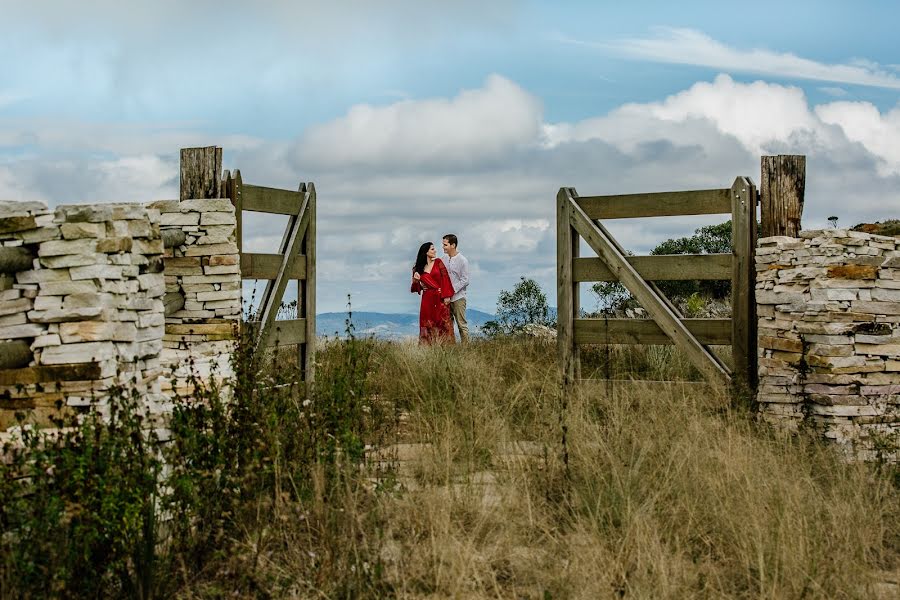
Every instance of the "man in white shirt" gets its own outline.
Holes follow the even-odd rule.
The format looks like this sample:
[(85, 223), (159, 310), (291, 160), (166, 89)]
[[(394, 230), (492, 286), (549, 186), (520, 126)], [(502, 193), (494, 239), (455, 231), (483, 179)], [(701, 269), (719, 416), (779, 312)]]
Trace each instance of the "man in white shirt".
[(455, 294), (450, 298), (444, 301), (449, 304), (451, 314), (458, 327), (461, 342), (466, 344), (469, 340), (469, 330), (465, 315), (466, 306), (467, 290), (469, 283), (469, 267), (467, 259), (457, 250), (458, 240), (457, 236), (453, 234), (446, 234), (442, 239), (443, 252), (447, 255), (447, 267)]

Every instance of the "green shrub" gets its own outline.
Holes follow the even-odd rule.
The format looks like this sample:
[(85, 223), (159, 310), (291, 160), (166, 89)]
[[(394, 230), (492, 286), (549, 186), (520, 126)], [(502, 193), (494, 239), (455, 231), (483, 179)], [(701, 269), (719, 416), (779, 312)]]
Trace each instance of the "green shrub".
[(160, 467), (153, 430), (145, 427), (137, 396), (117, 389), (110, 394), (108, 418), (103, 418), (101, 409), (93, 405), (85, 415), (69, 415), (55, 422), (60, 429), (54, 434), (23, 425), (19, 442), (4, 447), (5, 460), (0, 467), (0, 595), (9, 598), (149, 596), (155, 566), (156, 508)]

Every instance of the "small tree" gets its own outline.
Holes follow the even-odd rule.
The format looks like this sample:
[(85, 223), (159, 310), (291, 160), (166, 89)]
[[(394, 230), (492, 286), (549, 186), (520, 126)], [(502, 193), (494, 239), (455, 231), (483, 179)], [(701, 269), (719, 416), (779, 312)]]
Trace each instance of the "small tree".
[(521, 277), (520, 281), (515, 285), (512, 291), (501, 290), (497, 303), (497, 319), (486, 322), (481, 329), (489, 337), (506, 334), (514, 334), (529, 324), (549, 325), (549, 309), (546, 296), (537, 282), (531, 278)]
[[(695, 230), (695, 234), (691, 236), (667, 240), (651, 250), (651, 255), (686, 254), (711, 254), (730, 253), (732, 249), (732, 224), (729, 220), (720, 224), (701, 227)], [(662, 281), (657, 284), (663, 292), (670, 298), (687, 298), (696, 293), (701, 296), (715, 298), (725, 298), (730, 292), (730, 281)]]

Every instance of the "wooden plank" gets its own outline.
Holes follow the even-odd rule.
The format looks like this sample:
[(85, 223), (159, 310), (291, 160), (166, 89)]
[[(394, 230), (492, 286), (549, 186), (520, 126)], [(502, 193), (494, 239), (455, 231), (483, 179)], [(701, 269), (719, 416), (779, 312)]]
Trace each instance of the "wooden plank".
[(181, 148), (180, 153), (180, 199), (212, 199), (219, 198), (221, 190), (220, 181), (222, 169), (222, 148), (212, 146), (196, 148)]
[(288, 215), (297, 215), (304, 197), (303, 193), (281, 189), (252, 185), (243, 183), (242, 193), (243, 210), (248, 211)]
[(8, 385), (61, 382), (66, 381), (90, 381), (99, 379), (101, 372), (99, 363), (92, 362), (88, 363), (78, 363), (62, 365), (46, 365), (15, 369), (0, 370), (0, 385)]
[(235, 208), (236, 226), (236, 237), (239, 253), (242, 253), (242, 227), (243, 205), (243, 187), (241, 174), (239, 169), (234, 172), (232, 177), (230, 190), (231, 194), (230, 197)]
[[(279, 259), (282, 263), (289, 241), (292, 232), (294, 227), (298, 221), (298, 215), (291, 215), (283, 232), (282, 240), (279, 245)], [(271, 280), (267, 281), (261, 298), (261, 302), (259, 310), (261, 312), (265, 304), (266, 299), (274, 292), (275, 278), (277, 278), (277, 271), (276, 276)], [(298, 207), (306, 200), (308, 200), (308, 196), (304, 195), (298, 197)], [(279, 270), (282, 264), (279, 263)]]
[[(677, 280), (730, 280), (732, 276), (732, 254), (710, 254), (706, 255), (670, 255), (626, 256), (627, 260), (643, 279), (650, 281)], [(616, 277), (600, 258), (574, 258), (573, 271), (573, 281), (617, 281)]]
[(671, 310), (666, 300), (643, 279), (628, 262), (607, 231), (602, 225), (591, 220), (574, 200), (570, 205), (569, 215), (572, 226), (583, 237), (595, 252), (604, 260), (620, 281), (631, 293), (658, 324), (664, 333), (683, 350), (689, 359), (708, 380), (721, 383), (727, 383), (731, 380), (729, 371), (709, 350), (699, 343), (677, 316)]
[(307, 186), (307, 192), (309, 196), (309, 204), (307, 210), (309, 214), (309, 222), (306, 232), (303, 251), (306, 256), (307, 271), (305, 280), (300, 283), (303, 288), (304, 311), (302, 315), (306, 322), (306, 330), (305, 343), (302, 349), (301, 363), (303, 367), (304, 378), (307, 384), (307, 391), (311, 390), (315, 377), (316, 328), (317, 242), (317, 200), (315, 186), (311, 181)]
[(171, 324), (166, 325), (166, 334), (173, 335), (213, 335), (218, 336), (222, 339), (233, 339), (236, 333), (235, 329), (236, 325), (235, 321), (212, 322), (195, 323)]
[(806, 157), (802, 155), (761, 156), (760, 211), (761, 237), (778, 236), (798, 237), (801, 229), (801, 220), (804, 201), (806, 173)]
[(732, 215), (733, 264), (732, 285), (732, 350), (735, 379), (735, 385), (755, 389), (757, 378), (757, 328), (755, 294), (755, 275), (756, 219), (756, 187), (748, 177), (737, 177), (731, 189), (733, 202)]
[(731, 212), (730, 189), (711, 189), (706, 190), (649, 193), (605, 196), (585, 196), (577, 199), (577, 204), (590, 219), (608, 219), (727, 213)]
[[(277, 254), (247, 253), (241, 255), (241, 274), (243, 279), (272, 280), (276, 278), (284, 256)], [(291, 271), (288, 275), (289, 279), (304, 280), (308, 275), (307, 265), (309, 261), (305, 255), (298, 255)]]
[[(673, 343), (671, 338), (667, 336), (656, 322), (650, 319), (576, 319), (574, 322), (575, 344), (645, 344), (668, 345)], [(708, 345), (731, 345), (732, 331), (731, 319), (681, 319), (687, 329), (700, 343)]]
[(573, 277), (572, 273), (573, 255), (573, 233), (570, 222), (569, 213), (573, 191), (562, 187), (557, 194), (557, 333), (558, 359), (564, 391), (569, 390), (576, 380), (574, 328)]
[[(306, 319), (294, 319), (292, 320), (277, 320), (272, 324), (268, 341), (266, 347), (295, 345), (300, 344), (305, 344), (307, 337), (307, 324)], [(259, 330), (260, 321), (251, 321), (244, 324), (252, 335), (256, 335)]]
[(258, 343), (264, 347), (268, 345), (277, 313), (289, 278), (288, 274), (293, 270), (303, 237), (309, 224), (309, 214), (307, 210), (310, 195), (306, 194), (298, 215), (292, 218), (282, 247), (283, 261), (276, 278), (268, 283), (262, 299), (262, 309), (260, 319), (262, 324)]

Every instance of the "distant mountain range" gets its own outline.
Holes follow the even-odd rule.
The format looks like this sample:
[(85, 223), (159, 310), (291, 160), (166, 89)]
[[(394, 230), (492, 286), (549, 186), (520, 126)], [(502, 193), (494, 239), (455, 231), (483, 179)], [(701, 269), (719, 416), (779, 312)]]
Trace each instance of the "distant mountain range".
[[(373, 336), (380, 339), (400, 339), (408, 337), (419, 337), (419, 314), (403, 314), (368, 312), (352, 312), (352, 322), (355, 336)], [(316, 327), (318, 335), (332, 337), (345, 335), (347, 315), (345, 312), (317, 313), (316, 320)], [(472, 335), (476, 335), (485, 322), (494, 319), (495, 315), (469, 308), (466, 313)]]

